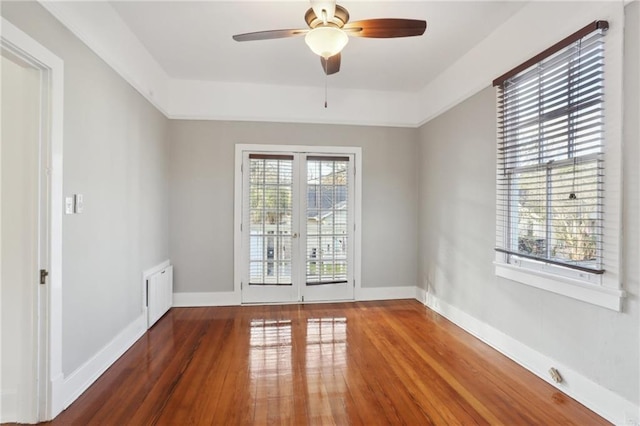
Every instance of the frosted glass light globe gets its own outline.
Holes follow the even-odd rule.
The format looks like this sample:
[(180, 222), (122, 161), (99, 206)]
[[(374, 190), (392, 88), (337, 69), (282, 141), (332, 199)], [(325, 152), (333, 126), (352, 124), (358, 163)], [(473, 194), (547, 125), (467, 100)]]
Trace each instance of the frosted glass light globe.
[(325, 26), (321, 26), (309, 31), (305, 37), (305, 42), (314, 53), (325, 58), (326, 59), (341, 52), (348, 42), (348, 37), (340, 28)]

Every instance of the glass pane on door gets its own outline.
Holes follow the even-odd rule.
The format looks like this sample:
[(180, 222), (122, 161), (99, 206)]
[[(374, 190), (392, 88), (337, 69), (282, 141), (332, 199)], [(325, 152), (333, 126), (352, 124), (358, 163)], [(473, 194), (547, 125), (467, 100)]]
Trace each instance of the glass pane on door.
[(250, 230), (249, 243), (249, 285), (292, 285), (292, 230), (293, 208), (293, 156), (271, 156), (252, 154), (249, 158), (249, 226)]
[(316, 157), (308, 156), (307, 161), (307, 167), (306, 250), (306, 285), (313, 285), (346, 283), (348, 279), (348, 246), (350, 242), (348, 237), (349, 207), (349, 157)]

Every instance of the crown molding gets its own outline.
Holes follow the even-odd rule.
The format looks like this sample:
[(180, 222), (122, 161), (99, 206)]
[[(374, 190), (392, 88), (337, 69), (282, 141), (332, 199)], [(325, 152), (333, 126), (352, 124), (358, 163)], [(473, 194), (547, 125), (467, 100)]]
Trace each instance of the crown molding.
[(495, 77), (539, 52), (594, 19), (619, 20), (623, 13), (624, 1), (547, 2), (531, 1), (418, 92), (401, 92), (341, 89), (329, 90), (329, 107), (324, 109), (324, 89), (315, 87), (186, 80), (171, 79), (108, 2), (62, 2), (39, 0), (41, 4), (166, 116), (172, 119), (291, 122), (298, 123), (343, 124), (417, 128), (490, 85)]
[(329, 107), (324, 109), (324, 89), (313, 87), (183, 80), (171, 79), (108, 2), (63, 2), (39, 0), (41, 5), (46, 9), (137, 90), (164, 115), (171, 119), (187, 119), (288, 122), (368, 125), (402, 127), (414, 127), (418, 121), (415, 116), (417, 99), (414, 93), (405, 92), (329, 89)]
[(87, 1), (65, 2), (39, 0), (39, 3), (110, 66), (163, 114), (167, 115), (169, 77), (159, 64), (124, 22), (108, 2)]
[(493, 79), (539, 53), (591, 21), (606, 19), (614, 25), (622, 25), (624, 18), (623, 2), (619, 1), (606, 1), (562, 2), (532, 1), (522, 8), (421, 90), (418, 95), (418, 115), (420, 119), (416, 126), (419, 127), (485, 88), (491, 86)]
[(415, 115), (417, 102), (416, 94), (404, 92), (352, 90), (348, 89), (328, 89), (328, 107), (324, 108), (325, 94), (323, 88), (256, 84), (181, 80), (172, 80), (169, 86), (170, 102), (169, 117), (179, 119), (207, 119), (241, 121), (264, 121), (297, 123), (340, 124), (399, 127), (414, 127), (418, 120)]

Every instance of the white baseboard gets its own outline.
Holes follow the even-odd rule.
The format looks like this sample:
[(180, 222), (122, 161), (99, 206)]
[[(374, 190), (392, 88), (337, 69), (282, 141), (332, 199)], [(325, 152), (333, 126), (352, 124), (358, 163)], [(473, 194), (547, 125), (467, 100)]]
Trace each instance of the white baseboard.
[(2, 389), (0, 392), (0, 423), (16, 422), (18, 418), (18, 412), (17, 389)]
[[(570, 368), (540, 353), (493, 327), (476, 319), (470, 315), (430, 294), (424, 293), (426, 297), (419, 301), (426, 301), (426, 306), (442, 315), (460, 327), (492, 347), (563, 392), (581, 403), (609, 421), (617, 425), (638, 426), (639, 422), (640, 407), (578, 373)], [(551, 366), (559, 370), (563, 378), (563, 383), (557, 384), (550, 379), (548, 371)]]
[(237, 306), (241, 304), (240, 294), (236, 294), (235, 292), (196, 292), (192, 293), (173, 293), (173, 307), (195, 307), (218, 306)]
[(416, 286), (403, 286), (401, 287), (368, 287), (356, 288), (355, 300), (360, 301), (392, 300), (402, 299), (414, 299), (416, 296)]
[[(241, 295), (234, 292), (196, 292), (192, 293), (173, 293), (173, 307), (195, 307), (218, 306), (237, 306), (241, 305)], [(360, 301), (389, 300), (400, 299), (414, 299), (416, 296), (416, 287), (412, 286), (404, 286), (402, 287), (394, 287), (362, 288), (356, 289), (356, 295), (355, 300)]]
[(123, 354), (146, 332), (146, 316), (140, 315), (122, 331), (110, 342), (90, 359), (66, 378), (62, 384), (62, 397), (63, 405), (62, 409), (65, 409), (74, 401)]
[[(575, 399), (614, 424), (635, 426), (640, 424), (639, 419), (640, 407), (599, 385), (568, 367), (538, 352), (487, 324), (480, 321), (459, 309), (444, 302), (419, 287), (406, 286), (404, 287), (359, 288), (357, 294), (356, 300), (386, 300), (410, 298), (416, 299), (535, 374), (561, 391)], [(98, 353), (64, 380), (54, 380), (52, 386), (61, 388), (62, 398), (62, 406), (59, 411), (54, 408), (54, 415), (71, 404), (110, 366), (146, 332), (146, 319), (143, 314), (128, 326)], [(222, 306), (233, 306), (240, 305), (240, 296), (233, 292), (206, 292), (202, 293), (174, 293), (174, 307)], [(548, 376), (548, 370), (551, 365), (561, 372), (564, 382), (556, 385)], [(6, 417), (3, 409), (3, 419)]]

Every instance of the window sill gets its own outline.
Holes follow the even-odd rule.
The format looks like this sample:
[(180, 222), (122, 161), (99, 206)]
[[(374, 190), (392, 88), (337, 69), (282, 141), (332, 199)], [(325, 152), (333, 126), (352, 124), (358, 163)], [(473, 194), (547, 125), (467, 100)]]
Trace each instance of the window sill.
[(512, 265), (498, 262), (494, 262), (496, 276), (504, 278), (562, 295), (619, 312), (621, 312), (621, 302), (625, 295), (624, 291), (587, 283), (574, 279), (564, 277), (560, 277), (556, 275)]

